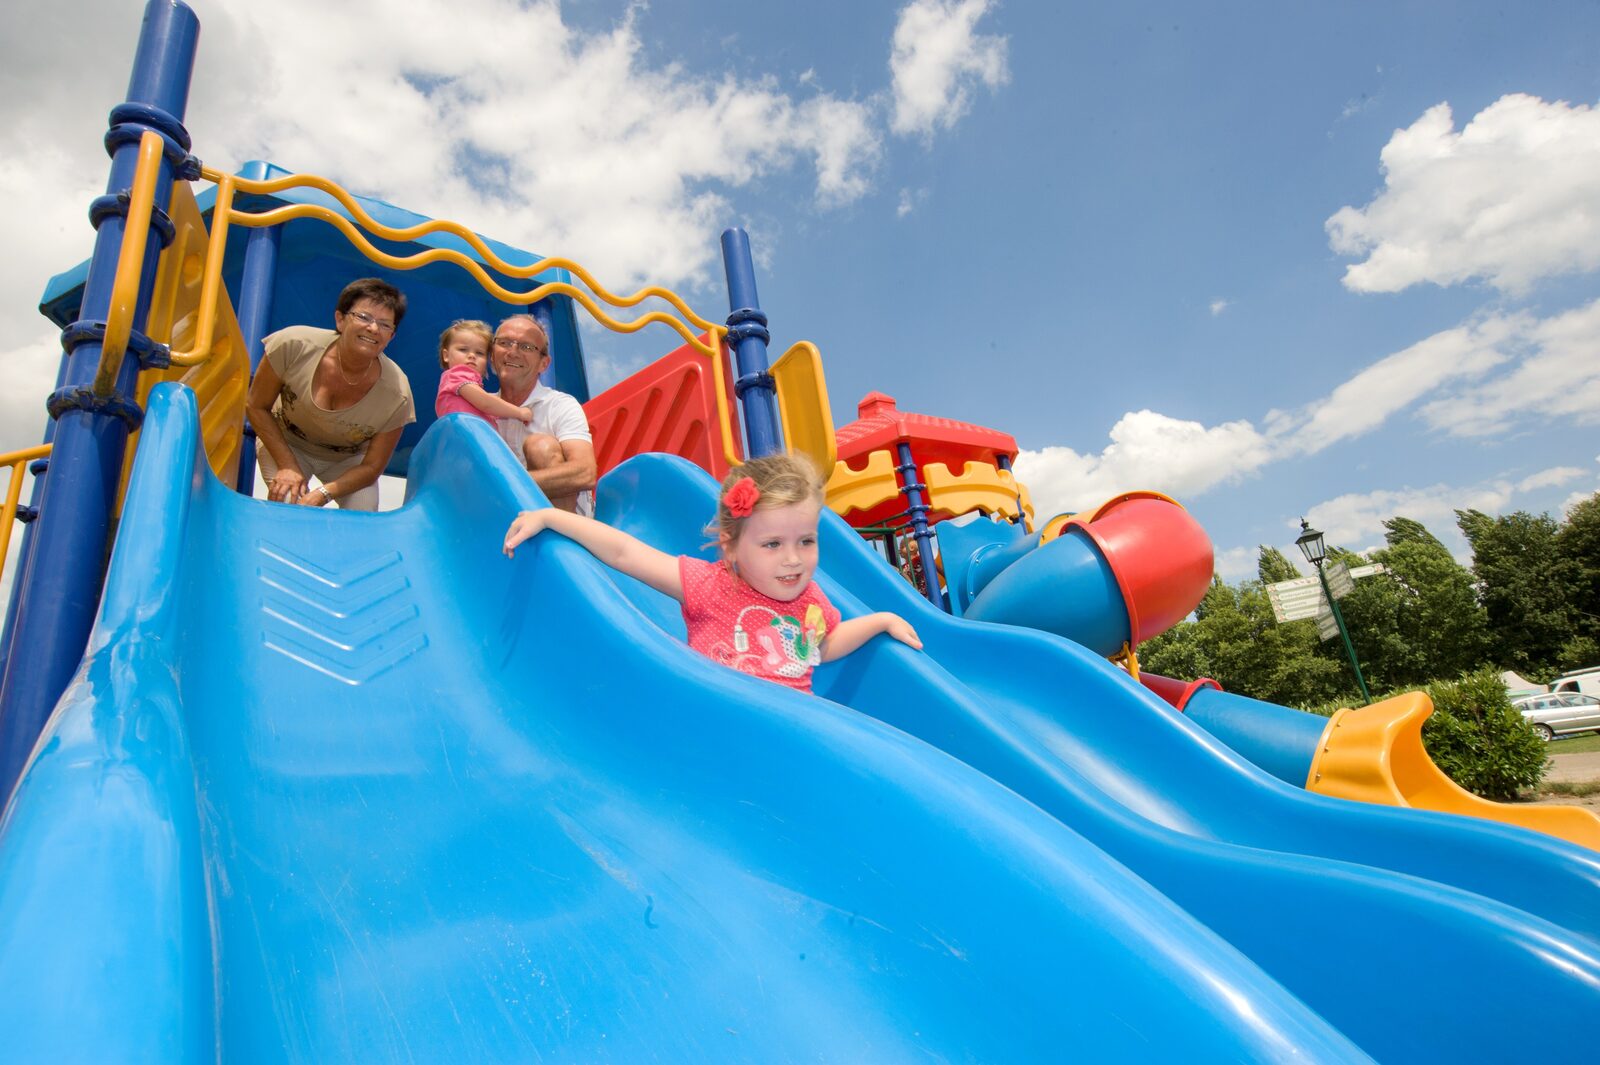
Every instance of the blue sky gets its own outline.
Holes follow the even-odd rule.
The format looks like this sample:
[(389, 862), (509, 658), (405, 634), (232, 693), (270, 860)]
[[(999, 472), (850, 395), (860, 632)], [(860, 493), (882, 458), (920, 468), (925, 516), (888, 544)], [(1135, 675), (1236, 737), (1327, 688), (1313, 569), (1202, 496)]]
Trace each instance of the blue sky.
[[(778, 344), (809, 338), (822, 347), (837, 421), (848, 421), (866, 390), (890, 391), (907, 408), (1006, 429), (1025, 448), (1019, 467), (1042, 505), (1081, 509), (1118, 490), (1153, 487), (1181, 498), (1213, 536), (1224, 576), (1252, 572), (1257, 543), (1291, 545), (1301, 513), (1357, 550), (1381, 543), (1381, 519), (1400, 513), (1423, 521), (1460, 553), (1450, 509), (1552, 511), (1600, 486), (1600, 4), (1402, 3), (1068, 4), (934, 0), (876, 4), (616, 3), (319, 4), (284, 0), (268, 14), (199, 1), (201, 52), (189, 117), (198, 155), (218, 166), (264, 157), (531, 249), (584, 260), (614, 289), (649, 280), (674, 286), (705, 313), (726, 313), (715, 240), (725, 224), (746, 224), (758, 251), (760, 292)], [(84, 206), (104, 185), (103, 115), (122, 96), (138, 15), (134, 4), (86, 1), (4, 13), (0, 184), (36, 208), (2, 223), (15, 253), (0, 269), (0, 353), (9, 369), (0, 448), (30, 443), (54, 357), (32, 305), (48, 276), (88, 253)], [(674, 344), (655, 329), (632, 341), (592, 336), (593, 375), (601, 385)], [(30, 42), (72, 29), (109, 58), (73, 75)]]

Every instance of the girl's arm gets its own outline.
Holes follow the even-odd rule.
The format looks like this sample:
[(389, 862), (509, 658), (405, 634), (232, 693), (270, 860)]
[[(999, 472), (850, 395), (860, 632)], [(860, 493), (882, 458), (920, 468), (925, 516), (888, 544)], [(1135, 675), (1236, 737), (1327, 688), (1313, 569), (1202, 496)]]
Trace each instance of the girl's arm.
[(546, 529), (553, 530), (582, 546), (603, 563), (644, 583), (652, 588), (681, 602), (683, 595), (678, 558), (658, 550), (621, 531), (596, 520), (558, 509), (547, 508), (520, 513), (509, 528), (504, 541), (503, 552), (510, 558), (519, 544)]
[(879, 612), (843, 621), (824, 636), (821, 651), (822, 662), (828, 662), (852, 653), (874, 636), (883, 633), (915, 649), (922, 649), (922, 643), (910, 624), (896, 614), (885, 612)]
[(517, 419), (526, 423), (531, 421), (532, 413), (529, 408), (517, 406), (493, 394), (488, 393), (481, 385), (467, 383), (458, 390), (457, 394), (479, 411), (496, 418)]

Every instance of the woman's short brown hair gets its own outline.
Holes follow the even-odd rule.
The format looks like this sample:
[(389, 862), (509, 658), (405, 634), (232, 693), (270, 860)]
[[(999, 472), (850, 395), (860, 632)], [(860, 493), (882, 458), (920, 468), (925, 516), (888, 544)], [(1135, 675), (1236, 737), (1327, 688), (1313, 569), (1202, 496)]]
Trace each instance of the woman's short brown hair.
[(405, 296), (398, 288), (380, 278), (368, 277), (352, 281), (341, 291), (336, 304), (336, 311), (342, 315), (347, 314), (357, 302), (366, 299), (388, 308), (393, 314), (395, 327), (399, 325), (405, 314), (407, 305)]

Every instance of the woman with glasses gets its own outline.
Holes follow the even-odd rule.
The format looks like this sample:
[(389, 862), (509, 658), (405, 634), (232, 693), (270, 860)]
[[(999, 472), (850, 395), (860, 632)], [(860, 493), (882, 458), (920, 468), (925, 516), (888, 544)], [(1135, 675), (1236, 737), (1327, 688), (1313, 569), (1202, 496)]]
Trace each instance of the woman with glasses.
[(362, 278), (347, 285), (337, 300), (333, 330), (309, 326), (291, 326), (265, 337), (263, 357), (249, 390), (246, 413), (259, 441), (258, 460), (270, 500), (314, 506), (336, 503), (343, 509), (374, 511), (378, 506), (377, 479), (386, 466), (406, 425), (416, 420), (408, 377), (383, 351), (405, 313), (406, 299), (398, 289), (379, 278)]

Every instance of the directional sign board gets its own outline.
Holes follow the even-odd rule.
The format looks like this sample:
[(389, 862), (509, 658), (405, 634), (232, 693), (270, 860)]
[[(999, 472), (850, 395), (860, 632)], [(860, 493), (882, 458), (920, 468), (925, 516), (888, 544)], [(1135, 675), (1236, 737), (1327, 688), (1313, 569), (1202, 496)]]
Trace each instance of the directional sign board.
[[(1267, 585), (1266, 589), (1276, 620), (1280, 623), (1329, 615), (1329, 609), (1318, 576), (1308, 576)], [(1329, 587), (1335, 599), (1342, 598), (1354, 590), (1354, 580), (1386, 571), (1382, 564), (1369, 564), (1352, 569), (1341, 563), (1327, 566), (1326, 573)], [(1331, 614), (1327, 623), (1332, 624)]]
[(1316, 575), (1269, 584), (1266, 589), (1277, 621), (1281, 623), (1315, 617), (1327, 609), (1319, 580)]
[(1338, 636), (1338, 628), (1336, 620), (1331, 611), (1325, 611), (1316, 617), (1318, 636), (1325, 642)]
[(1341, 562), (1326, 567), (1325, 571), (1329, 589), (1334, 599), (1341, 599), (1354, 590), (1354, 581), (1347, 566)]

